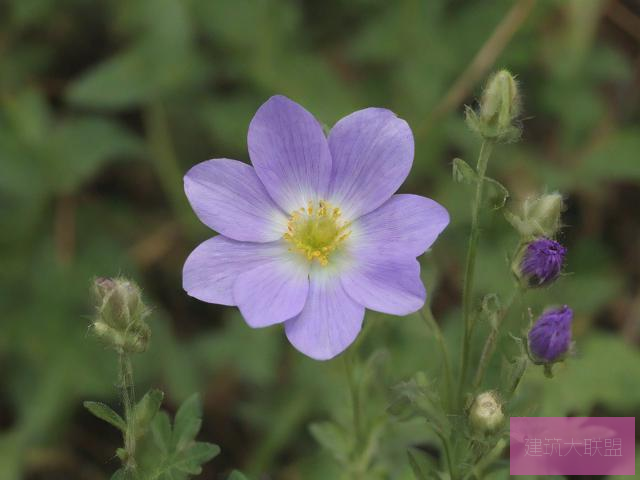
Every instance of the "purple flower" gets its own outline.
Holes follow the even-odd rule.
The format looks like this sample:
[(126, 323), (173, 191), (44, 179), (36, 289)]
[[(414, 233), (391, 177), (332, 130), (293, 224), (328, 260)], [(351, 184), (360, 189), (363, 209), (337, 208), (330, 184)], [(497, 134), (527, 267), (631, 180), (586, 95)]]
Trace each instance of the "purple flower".
[(528, 244), (525, 251), (520, 264), (520, 271), (522, 276), (526, 279), (529, 286), (542, 286), (553, 282), (557, 277), (562, 269), (566, 253), (566, 248), (556, 241), (548, 238), (543, 237), (535, 240)]
[(198, 246), (187, 259), (183, 271), (183, 285), (188, 294), (206, 302), (237, 306), (248, 324), (255, 328), (284, 323), (287, 338), (298, 350), (315, 359), (330, 359), (343, 351), (354, 341), (362, 326), (365, 308), (403, 316), (423, 307), (426, 295), (416, 258), (428, 249), (447, 225), (449, 218), (447, 211), (435, 201), (420, 196), (394, 193), (407, 177), (413, 160), (414, 142), (409, 125), (387, 109), (370, 108), (354, 112), (338, 122), (327, 137), (318, 121), (300, 105), (283, 96), (274, 96), (259, 108), (249, 126), (248, 147), (253, 167), (235, 160), (213, 159), (196, 165), (185, 175), (185, 193), (200, 220), (221, 234)]
[(571, 341), (571, 327), (573, 316), (573, 311), (566, 305), (560, 308), (549, 310), (543, 313), (538, 319), (528, 334), (529, 348), (536, 360), (546, 363), (552, 362), (560, 358), (568, 351)]

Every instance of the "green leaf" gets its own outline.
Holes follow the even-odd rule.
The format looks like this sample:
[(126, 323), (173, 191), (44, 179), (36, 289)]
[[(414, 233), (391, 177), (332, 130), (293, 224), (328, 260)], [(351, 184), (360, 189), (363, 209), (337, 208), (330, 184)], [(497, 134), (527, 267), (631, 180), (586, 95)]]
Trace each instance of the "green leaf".
[(143, 455), (140, 471), (143, 478), (175, 480), (186, 479), (188, 475), (196, 475), (202, 472), (202, 465), (219, 454), (220, 448), (215, 444), (194, 441), (201, 425), (202, 408), (198, 395), (193, 395), (185, 401), (179, 409), (176, 415), (173, 428), (166, 412), (159, 412), (152, 421), (153, 444), (147, 446), (147, 450)]
[(159, 99), (179, 89), (186, 89), (201, 79), (208, 69), (207, 64), (197, 55), (192, 42), (192, 32), (186, 3), (174, 0), (139, 0), (130, 4), (123, 12), (121, 19), (124, 29), (136, 36), (136, 41), (120, 52), (91, 68), (70, 86), (67, 95), (70, 101), (80, 105), (112, 109), (128, 108)]
[(190, 442), (194, 440), (201, 426), (202, 408), (199, 395), (194, 394), (183, 403), (176, 414), (172, 437), (172, 445), (175, 449), (179, 450)]
[(197, 474), (201, 473), (202, 469), (201, 465), (212, 459), (220, 453), (220, 446), (205, 442), (196, 442), (184, 449), (174, 456), (168, 464), (166, 468), (169, 470), (173, 468), (189, 474)]
[(485, 176), (485, 180), (488, 184), (489, 188), (488, 197), (491, 203), (494, 210), (498, 210), (504, 207), (510, 195), (509, 191), (506, 187), (496, 180)]
[(148, 480), (147, 478), (142, 476), (136, 471), (131, 470), (123, 467), (119, 469), (111, 476), (111, 480)]
[(323, 422), (317, 422), (310, 425), (309, 430), (312, 435), (317, 442), (334, 456), (338, 461), (343, 462), (347, 461), (348, 456), (352, 449), (350, 444), (349, 437), (341, 427), (332, 422), (327, 421)]
[(576, 342), (577, 358), (568, 360), (562, 364), (557, 364), (554, 369), (554, 379), (550, 380), (542, 377), (542, 368), (532, 369), (537, 376), (526, 374), (525, 381), (545, 382), (551, 388), (545, 388), (540, 416), (563, 416), (571, 413), (578, 416), (587, 415), (595, 405), (606, 405), (611, 412), (621, 412), (632, 411), (640, 402), (640, 382), (629, 380), (640, 378), (640, 353), (637, 348), (625, 342), (619, 337), (607, 334), (593, 334)]
[[(142, 155), (143, 149), (141, 141), (127, 130), (116, 123), (99, 117), (81, 117), (62, 122), (56, 126), (46, 147), (46, 168), (49, 173), (48, 179), (53, 190), (60, 192), (68, 192), (73, 190), (89, 179), (108, 161), (118, 157)], [(62, 171), (65, 175), (56, 175), (53, 173)]]
[(233, 470), (235, 471), (232, 471), (227, 480), (248, 480), (248, 479), (244, 474), (237, 470)]
[(393, 387), (395, 395), (393, 400), (387, 410), (391, 414), (402, 420), (407, 420), (416, 417), (421, 417), (427, 420), (437, 433), (448, 434), (451, 428), (449, 420), (443, 411), (440, 399), (437, 395), (436, 390), (423, 372), (418, 372), (409, 380), (398, 384)]
[(425, 453), (419, 450), (415, 449), (408, 449), (407, 452), (409, 463), (416, 480), (427, 480), (432, 478), (428, 472), (433, 469), (432, 461)]
[(459, 158), (454, 158), (453, 163), (453, 178), (455, 182), (467, 184), (472, 184), (478, 181), (478, 175), (476, 171), (467, 163), (463, 160)]
[(105, 404), (99, 402), (85, 401), (83, 404), (85, 408), (97, 417), (103, 420), (117, 428), (123, 432), (126, 430), (126, 424), (122, 417)]
[(505, 211), (504, 214), (505, 218), (510, 225), (522, 235), (529, 235), (527, 224), (521, 217), (509, 211)]
[(171, 422), (169, 416), (166, 412), (162, 411), (156, 415), (152, 424), (152, 433), (156, 444), (163, 453), (168, 453), (171, 448), (171, 441), (172, 433)]
[(141, 400), (137, 404), (134, 409), (135, 427), (135, 434), (137, 438), (141, 437), (147, 432), (152, 421), (158, 412), (165, 394), (161, 390), (154, 389), (147, 392)]
[(71, 85), (68, 91), (68, 99), (75, 104), (95, 107), (115, 109), (129, 108), (150, 100), (159, 92), (169, 88), (170, 77), (166, 71), (164, 75), (153, 59), (156, 55), (152, 46), (140, 45), (116, 55), (102, 62), (88, 71)]
[(128, 480), (127, 478), (127, 474), (124, 468), (120, 468), (111, 476), (111, 480)]

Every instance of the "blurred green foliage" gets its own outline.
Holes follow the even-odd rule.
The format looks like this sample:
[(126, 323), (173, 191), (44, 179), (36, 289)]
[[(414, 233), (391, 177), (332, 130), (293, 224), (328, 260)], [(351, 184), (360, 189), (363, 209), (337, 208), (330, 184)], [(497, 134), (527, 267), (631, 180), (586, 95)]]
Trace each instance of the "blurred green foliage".
[[(248, 160), (245, 131), (256, 108), (274, 93), (285, 94), (305, 106), (328, 126), (357, 108), (384, 105), (411, 123), (416, 138), (415, 168), (402, 190), (425, 194), (444, 204), (453, 216), (451, 225), (422, 265), (433, 308), (457, 357), (460, 340), (460, 280), (469, 219), (469, 189), (450, 180), (453, 157), (473, 162), (479, 144), (464, 126), (463, 103), (472, 104), (489, 70), (503, 66), (517, 74), (524, 94), (524, 136), (522, 142), (497, 149), (488, 172), (511, 190), (510, 209), (537, 192), (559, 190), (569, 199), (563, 240), (569, 248), (568, 276), (552, 290), (539, 290), (526, 298), (534, 314), (547, 304), (568, 303), (577, 311), (574, 326), (578, 354), (550, 381), (536, 371), (526, 377), (519, 398), (540, 415), (595, 414), (636, 416), (640, 411), (638, 320), (640, 316), (640, 161), (640, 109), (637, 68), (638, 34), (619, 21), (621, 13), (638, 22), (638, 12), (628, 1), (384, 0), (96, 0), (6, 0), (0, 3), (0, 392), (0, 470), (2, 479), (103, 479), (117, 469), (117, 460), (108, 461), (119, 436), (82, 409), (83, 398), (115, 402), (115, 358), (87, 334), (90, 312), (89, 286), (92, 276), (128, 275), (140, 281), (154, 310), (152, 348), (136, 365), (143, 392), (149, 384), (163, 385), (173, 408), (195, 391), (204, 397), (203, 431), (198, 438), (221, 445), (222, 454), (206, 466), (202, 478), (212, 478), (240, 467), (250, 479), (269, 471), (269, 478), (320, 480), (338, 477), (331, 450), (318, 449), (315, 439), (330, 446), (340, 441), (340, 432), (322, 422), (330, 410), (349, 423), (348, 396), (340, 360), (320, 364), (303, 357), (287, 344), (279, 327), (256, 331), (248, 328), (234, 309), (201, 304), (181, 291), (181, 266), (189, 251), (212, 234), (197, 222), (182, 193), (182, 175), (191, 165), (214, 156)], [(365, 381), (368, 419), (384, 413), (394, 392), (388, 388), (420, 370), (435, 375), (441, 362), (435, 341), (419, 317), (396, 318), (368, 313), (366, 333), (358, 345), (363, 359), (375, 354), (375, 382)], [(393, 479), (410, 479), (439, 441), (422, 421), (397, 422), (385, 426), (375, 462)], [(505, 295), (511, 282), (507, 257), (518, 240), (499, 211), (486, 214), (478, 261), (478, 292)], [(492, 45), (496, 60), (470, 76), (463, 73), (512, 8), (520, 8), (525, 16), (504, 47)], [(516, 345), (500, 345), (485, 383), (496, 385), (499, 366)], [(507, 322), (509, 330), (519, 334), (530, 322), (525, 308)], [(460, 101), (442, 104), (449, 90), (464, 78)]]

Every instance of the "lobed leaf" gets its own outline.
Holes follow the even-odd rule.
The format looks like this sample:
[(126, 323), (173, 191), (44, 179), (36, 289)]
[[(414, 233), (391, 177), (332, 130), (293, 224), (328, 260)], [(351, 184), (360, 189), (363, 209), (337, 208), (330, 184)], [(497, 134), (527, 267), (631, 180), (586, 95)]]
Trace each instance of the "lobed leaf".
[(161, 390), (153, 389), (146, 393), (142, 399), (137, 404), (134, 409), (135, 427), (135, 433), (138, 438), (142, 437), (148, 430), (152, 421), (158, 412), (165, 394)]
[(92, 414), (117, 428), (123, 432), (126, 430), (126, 424), (123, 418), (117, 413), (105, 404), (99, 402), (85, 401), (83, 404), (85, 408), (91, 412)]

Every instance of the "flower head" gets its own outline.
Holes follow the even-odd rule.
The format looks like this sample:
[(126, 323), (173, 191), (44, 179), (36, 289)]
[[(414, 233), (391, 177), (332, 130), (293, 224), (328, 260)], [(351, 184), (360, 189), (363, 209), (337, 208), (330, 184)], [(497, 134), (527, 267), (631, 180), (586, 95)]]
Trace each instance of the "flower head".
[(502, 423), (504, 419), (501, 403), (496, 393), (491, 391), (487, 391), (478, 395), (474, 400), (469, 413), (469, 419), (473, 428), (478, 431), (486, 433), (494, 432)]
[(481, 98), (478, 113), (468, 107), (466, 113), (466, 119), (469, 127), (485, 139), (501, 142), (512, 142), (518, 140), (521, 134), (521, 129), (515, 122), (520, 112), (521, 104), (518, 83), (512, 74), (506, 70), (499, 70), (488, 81)]
[(108, 278), (100, 277), (94, 280), (93, 290), (97, 301), (96, 314), (92, 327), (95, 334), (116, 350), (131, 352), (143, 352), (147, 348), (150, 335), (150, 330), (144, 319), (148, 316), (149, 312), (142, 300), (140, 288), (133, 282), (125, 278)]
[(535, 287), (546, 285), (554, 281), (560, 273), (563, 266), (566, 253), (566, 248), (556, 241), (548, 238), (540, 238), (533, 241), (526, 246), (519, 265), (519, 276), (525, 280), (529, 286)]
[(548, 310), (541, 315), (535, 323), (528, 335), (529, 349), (535, 360), (541, 363), (552, 363), (563, 358), (570, 348), (571, 340), (571, 326), (573, 318), (573, 311), (566, 305), (560, 308)]
[(339, 121), (326, 137), (318, 121), (300, 105), (282, 96), (274, 96), (260, 107), (249, 126), (248, 145), (252, 166), (230, 159), (214, 159), (195, 165), (185, 176), (185, 192), (198, 217), (208, 226), (220, 234), (198, 246), (187, 259), (183, 273), (183, 285), (189, 295), (207, 302), (237, 306), (248, 324), (254, 328), (283, 323), (289, 341), (299, 350), (312, 358), (329, 359), (346, 349), (355, 339), (362, 326), (365, 308), (398, 315), (415, 312), (424, 304), (426, 293), (420, 278), (420, 266), (415, 258), (427, 250), (450, 221), (447, 211), (433, 200), (415, 195), (393, 195), (411, 169), (414, 150), (413, 136), (407, 123), (388, 110), (373, 107), (357, 111)]

